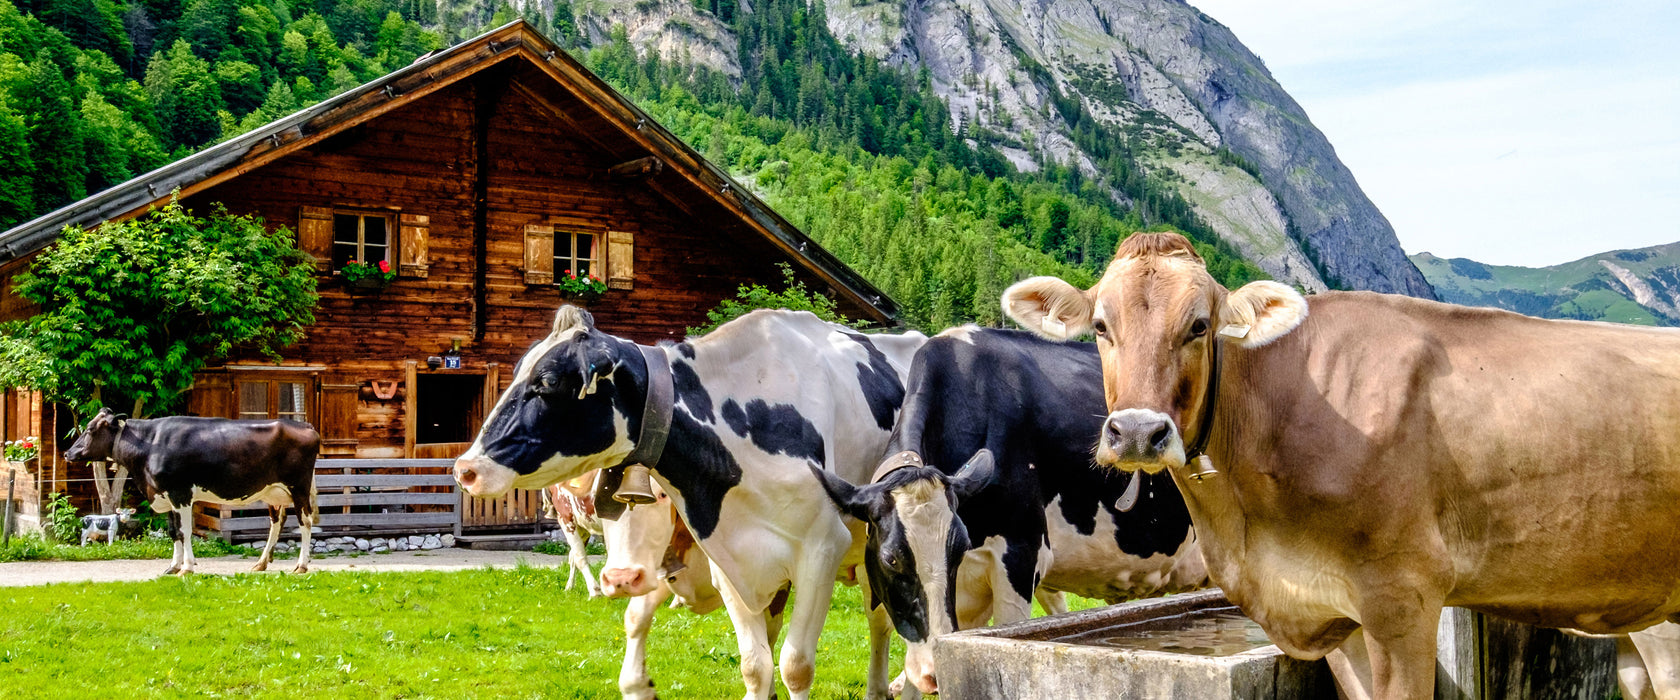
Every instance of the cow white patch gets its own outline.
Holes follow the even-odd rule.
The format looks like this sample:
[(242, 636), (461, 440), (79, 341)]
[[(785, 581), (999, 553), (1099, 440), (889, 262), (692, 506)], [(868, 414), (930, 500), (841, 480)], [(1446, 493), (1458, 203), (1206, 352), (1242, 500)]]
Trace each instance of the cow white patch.
[(1174, 553), (1138, 557), (1122, 551), (1116, 542), (1117, 523), (1106, 511), (1098, 510), (1093, 533), (1084, 536), (1066, 519), (1061, 507), (1061, 497), (1057, 496), (1045, 509), (1050, 549), (1055, 552), (1054, 560), (1041, 583), (1046, 587), (1094, 598), (1110, 600), (1197, 588), (1205, 584), (1206, 574), (1193, 528), (1187, 527), (1183, 540)]
[(936, 337), (950, 338), (973, 345), (974, 343), (973, 335), (981, 330), (977, 325), (971, 324), (963, 325), (947, 329), (938, 333)]
[(217, 503), (238, 506), (260, 502), (272, 505), (289, 505), (292, 501), (290, 490), (284, 484), (274, 483), (248, 496), (240, 498), (227, 498), (195, 485), (192, 490), (192, 501)]
[(915, 560), (916, 573), (921, 583), (926, 603), (928, 636), (922, 642), (909, 644), (906, 653), (906, 674), (923, 692), (931, 692), (934, 684), (932, 641), (952, 631), (950, 614), (946, 610), (947, 591), (952, 582), (947, 580), (947, 539), (955, 515), (949, 506), (943, 485), (934, 480), (917, 480), (890, 492), (896, 513), (903, 526), (909, 548)]

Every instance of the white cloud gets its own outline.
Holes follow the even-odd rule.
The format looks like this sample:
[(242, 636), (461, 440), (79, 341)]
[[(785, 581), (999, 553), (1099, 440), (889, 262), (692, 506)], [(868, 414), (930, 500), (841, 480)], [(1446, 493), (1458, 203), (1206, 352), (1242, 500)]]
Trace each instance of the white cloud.
[(1196, 6), (1228, 26), (1263, 59), (1326, 135), (1370, 197), (1391, 220), (1405, 249), (1504, 264), (1546, 265), (1604, 251), (1680, 240), (1680, 53), (1671, 40), (1680, 26), (1680, 4), (1645, 3), (1619, 4), (1613, 9), (1576, 2), (1467, 4), (1425, 0), (1405, 6), (1308, 0), (1262, 4), (1232, 0), (1197, 0)]

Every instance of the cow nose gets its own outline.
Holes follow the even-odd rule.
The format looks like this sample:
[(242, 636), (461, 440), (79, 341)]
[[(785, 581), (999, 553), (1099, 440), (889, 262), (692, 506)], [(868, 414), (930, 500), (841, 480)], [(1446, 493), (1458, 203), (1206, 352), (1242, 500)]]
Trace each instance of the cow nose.
[(458, 460), (454, 466), (455, 477), (462, 487), (470, 489), (475, 485), (479, 478), (479, 475), (474, 465), (470, 462), (463, 460)]
[(1166, 415), (1157, 412), (1132, 409), (1115, 412), (1104, 422), (1103, 435), (1107, 446), (1124, 461), (1153, 461), (1159, 458), (1168, 448), (1174, 436), (1173, 424)]
[(609, 597), (623, 597), (639, 595), (648, 592), (646, 569), (639, 567), (629, 567), (604, 569), (600, 575), (603, 592)]

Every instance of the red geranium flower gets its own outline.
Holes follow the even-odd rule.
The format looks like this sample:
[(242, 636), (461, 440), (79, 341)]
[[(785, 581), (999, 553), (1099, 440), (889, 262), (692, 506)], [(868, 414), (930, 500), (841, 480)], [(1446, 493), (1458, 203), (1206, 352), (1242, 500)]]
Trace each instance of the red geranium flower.
[(379, 270), (383, 273), (390, 273), (390, 263), (386, 260), (381, 260), (378, 264)]

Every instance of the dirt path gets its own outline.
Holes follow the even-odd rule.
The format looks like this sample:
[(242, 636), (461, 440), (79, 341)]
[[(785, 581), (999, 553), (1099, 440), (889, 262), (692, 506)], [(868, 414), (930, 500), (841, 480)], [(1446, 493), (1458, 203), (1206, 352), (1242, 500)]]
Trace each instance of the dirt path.
[[(523, 563), (535, 567), (563, 567), (566, 557), (542, 554), (529, 551), (489, 551), (462, 549), (437, 549), (351, 556), (317, 556), (311, 560), (311, 572), (343, 570), (356, 571), (446, 571), (488, 567), (511, 568)], [(0, 587), (41, 585), (49, 583), (135, 581), (157, 578), (170, 565), (166, 559), (142, 559), (75, 562), (51, 561), (0, 563)], [(196, 575), (223, 575), (249, 572), (256, 557), (227, 556), (197, 559)], [(273, 575), (289, 572), (296, 562), (295, 555), (271, 563), (268, 574)]]

